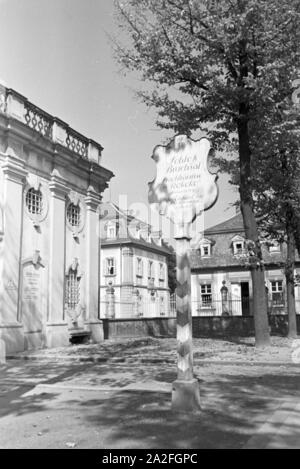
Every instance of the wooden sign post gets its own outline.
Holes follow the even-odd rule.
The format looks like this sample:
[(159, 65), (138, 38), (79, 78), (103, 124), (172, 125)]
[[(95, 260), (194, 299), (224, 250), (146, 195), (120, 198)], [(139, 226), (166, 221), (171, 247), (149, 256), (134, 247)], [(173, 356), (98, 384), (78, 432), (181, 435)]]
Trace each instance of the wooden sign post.
[(205, 138), (195, 142), (184, 135), (178, 135), (166, 146), (156, 146), (152, 156), (157, 166), (156, 178), (149, 185), (149, 203), (174, 222), (176, 246), (177, 274), (176, 302), (177, 324), (177, 352), (178, 356), (177, 369), (177, 380), (173, 383), (172, 400), (172, 408), (179, 411), (192, 412), (200, 410), (200, 394), (198, 382), (194, 377), (193, 370), (191, 295), (191, 275), (189, 257), (189, 252), (191, 235), (190, 230), (193, 221), (216, 202), (218, 194), (218, 188), (216, 184), (217, 175), (210, 173), (207, 168), (207, 160), (210, 148), (210, 142)]

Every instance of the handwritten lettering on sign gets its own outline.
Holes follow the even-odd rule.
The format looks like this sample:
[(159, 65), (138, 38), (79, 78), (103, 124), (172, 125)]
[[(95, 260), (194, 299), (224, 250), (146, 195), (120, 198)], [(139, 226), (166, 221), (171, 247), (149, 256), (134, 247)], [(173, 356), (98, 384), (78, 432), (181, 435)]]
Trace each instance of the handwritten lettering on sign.
[(184, 217), (186, 222), (193, 221), (194, 218), (204, 210), (208, 209), (216, 202), (218, 194), (218, 188), (216, 183), (217, 175), (210, 173), (207, 167), (207, 160), (211, 146), (209, 140), (205, 138), (195, 141), (184, 135), (178, 135), (166, 146), (159, 146), (155, 147), (152, 157), (156, 163), (157, 174), (155, 180), (149, 183), (149, 203), (154, 205), (158, 209), (174, 221)]

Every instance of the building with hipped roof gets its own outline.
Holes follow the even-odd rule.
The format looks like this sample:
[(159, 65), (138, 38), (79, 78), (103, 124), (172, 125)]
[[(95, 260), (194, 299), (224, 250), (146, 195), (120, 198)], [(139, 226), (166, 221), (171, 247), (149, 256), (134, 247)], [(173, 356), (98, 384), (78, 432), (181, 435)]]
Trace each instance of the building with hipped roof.
[[(167, 259), (170, 254), (170, 250), (163, 242), (160, 232), (154, 232), (149, 224), (137, 219), (130, 213), (123, 211), (112, 202), (101, 205), (100, 239), (101, 248), (100, 301), (101, 318), (109, 317), (122, 318), (169, 316), (170, 307), (170, 297), (168, 285), (168, 266)], [(114, 309), (108, 309), (108, 300), (113, 288)]]
[[(253, 315), (252, 295), (253, 297), (251, 274), (247, 265), (248, 253), (242, 216), (240, 212), (224, 222), (205, 230), (204, 235), (196, 249), (192, 250), (190, 254), (192, 277), (192, 312), (193, 316), (204, 315)], [(265, 268), (265, 278), (269, 313), (286, 313), (286, 286), (284, 268), (286, 256), (286, 245), (275, 243), (262, 243), (262, 249)], [(300, 286), (295, 287), (296, 311), (300, 313)], [(300, 274), (300, 260), (297, 254), (295, 274)]]

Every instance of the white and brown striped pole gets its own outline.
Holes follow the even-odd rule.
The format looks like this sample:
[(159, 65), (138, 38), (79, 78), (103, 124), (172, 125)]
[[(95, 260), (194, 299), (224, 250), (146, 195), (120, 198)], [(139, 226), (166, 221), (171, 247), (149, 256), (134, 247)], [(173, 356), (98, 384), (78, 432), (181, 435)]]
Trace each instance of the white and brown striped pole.
[(195, 412), (200, 410), (200, 394), (198, 382), (195, 378), (193, 372), (192, 332), (191, 297), (191, 274), (188, 254), (191, 239), (190, 232), (191, 224), (215, 203), (218, 196), (217, 175), (209, 172), (207, 165), (208, 156), (211, 146), (208, 138), (203, 138), (197, 141), (192, 140), (186, 135), (177, 135), (165, 146), (157, 145), (153, 151), (152, 157), (156, 164), (156, 177), (149, 185), (148, 201), (154, 208), (158, 209), (173, 221), (176, 231), (175, 235), (177, 260), (177, 313), (178, 375), (176, 380), (173, 384), (172, 397), (172, 409), (187, 412)]
[(193, 367), (192, 326), (191, 301), (191, 273), (189, 257), (190, 237), (189, 231), (190, 224), (177, 227), (177, 233), (175, 234), (176, 244), (176, 261), (177, 277), (176, 300), (177, 324), (177, 380), (173, 383), (172, 392), (172, 409), (177, 411), (188, 412), (196, 412), (200, 410), (200, 393), (198, 381), (194, 378)]

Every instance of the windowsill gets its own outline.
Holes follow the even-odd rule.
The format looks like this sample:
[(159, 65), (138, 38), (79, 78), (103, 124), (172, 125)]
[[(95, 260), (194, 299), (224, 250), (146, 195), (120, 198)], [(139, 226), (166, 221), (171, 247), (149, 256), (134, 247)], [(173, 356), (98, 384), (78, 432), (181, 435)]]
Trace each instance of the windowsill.
[(116, 273), (114, 274), (104, 274), (104, 277), (116, 277), (117, 274)]

